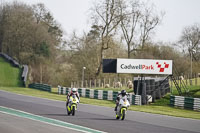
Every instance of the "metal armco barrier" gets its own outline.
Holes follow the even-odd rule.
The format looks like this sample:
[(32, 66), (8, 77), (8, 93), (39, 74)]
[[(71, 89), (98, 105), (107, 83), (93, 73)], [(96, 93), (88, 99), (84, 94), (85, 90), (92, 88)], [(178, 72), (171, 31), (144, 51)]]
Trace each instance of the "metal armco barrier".
[(16, 60), (15, 60), (11, 57), (6, 54), (2, 53), (0, 53), (0, 57), (1, 56), (9, 62), (15, 67), (18, 67), (19, 69), (20, 65)]
[[(15, 60), (11, 57), (6, 54), (2, 53), (0, 53), (0, 57), (3, 57), (6, 61), (7, 59), (7, 62), (11, 63), (14, 67), (21, 68), (21, 65)], [(26, 88), (26, 84), (28, 73), (28, 65), (22, 65), (23, 71), (21, 77), (23, 81), (23, 84)]]
[(51, 86), (46, 84), (34, 83), (31, 84), (30, 83), (28, 87), (31, 88), (38, 89), (39, 90), (51, 92)]
[(171, 94), (170, 99), (170, 105), (173, 106), (182, 108), (186, 109), (190, 109), (198, 111), (200, 111), (200, 98), (194, 98), (179, 96), (172, 96)]
[[(78, 90), (78, 94), (79, 93), (81, 97), (84, 97), (96, 99), (107, 100), (115, 101), (118, 95), (118, 92), (111, 91), (97, 90), (83, 88), (79, 88)], [(136, 95), (130, 94), (130, 103), (133, 105), (141, 105), (141, 97), (140, 95)], [(69, 91), (70, 93), (71, 89), (72, 88), (68, 88), (59, 86), (58, 89), (58, 94), (64, 94), (64, 95), (68, 94)]]
[(23, 65), (23, 69), (22, 76), (21, 75), (23, 82), (24, 86), (26, 86), (26, 84), (28, 73), (28, 65)]

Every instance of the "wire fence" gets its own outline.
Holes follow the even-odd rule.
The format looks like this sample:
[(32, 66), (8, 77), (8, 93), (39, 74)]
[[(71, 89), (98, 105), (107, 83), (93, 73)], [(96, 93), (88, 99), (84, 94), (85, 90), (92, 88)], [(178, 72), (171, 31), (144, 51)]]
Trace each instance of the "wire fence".
[[(175, 77), (175, 78), (179, 85), (181, 85), (181, 82), (183, 82), (188, 86), (200, 86), (200, 73), (196, 73), (198, 74), (194, 74), (192, 77), (192, 79), (190, 75), (179, 76)], [(170, 79), (170, 83), (173, 87), (174, 85)]]
[[(71, 87), (80, 88), (114, 88), (127, 87), (134, 88), (129, 83), (134, 81), (134, 77), (126, 77), (124, 78), (109, 78), (93, 79), (81, 81), (75, 81), (71, 82)], [(200, 86), (200, 73), (195, 73), (197, 74), (193, 74), (192, 79), (190, 75), (178, 76), (175, 77), (175, 78), (178, 82), (180, 85), (181, 80), (185, 82), (185, 84), (189, 86), (193, 85)], [(136, 78), (138, 78), (137, 76)]]

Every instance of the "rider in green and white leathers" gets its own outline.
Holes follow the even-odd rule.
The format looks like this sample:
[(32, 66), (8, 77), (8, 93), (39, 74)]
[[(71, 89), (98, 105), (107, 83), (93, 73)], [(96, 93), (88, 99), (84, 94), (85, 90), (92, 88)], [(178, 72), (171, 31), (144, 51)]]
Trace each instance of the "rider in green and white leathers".
[(130, 99), (128, 93), (126, 93), (126, 90), (122, 90), (121, 93), (119, 93), (116, 100), (116, 104), (115, 111), (117, 111), (117, 108), (119, 104), (120, 99), (123, 97), (127, 97), (127, 100), (130, 101)]

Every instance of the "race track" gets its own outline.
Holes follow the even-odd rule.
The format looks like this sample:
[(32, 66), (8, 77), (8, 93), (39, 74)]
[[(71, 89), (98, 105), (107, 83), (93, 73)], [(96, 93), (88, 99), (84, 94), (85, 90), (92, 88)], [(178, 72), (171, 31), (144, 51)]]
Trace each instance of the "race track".
[(39, 121), (30, 120), (28, 119), (22, 118), (15, 116), (2, 113), (0, 113), (0, 132), (3, 133), (58, 133), (56, 132), (63, 133), (67, 133), (65, 132), (72, 133), (82, 133), (77, 131), (76, 131), (60, 127), (47, 124), (39, 122)]
[[(200, 132), (200, 120), (189, 119), (167, 116), (138, 112), (132, 111), (128, 111), (127, 115), (124, 121), (118, 120), (115, 119), (115, 115), (113, 109), (114, 108), (103, 107), (83, 104), (79, 104), (78, 109), (75, 116), (66, 116), (65, 103), (66, 102), (50, 100), (39, 98), (14, 94), (3, 91), (0, 91), (0, 106), (14, 109), (19, 110), (33, 114), (62, 121), (73, 124), (78, 125), (105, 132), (114, 133), (191, 133)], [(0, 125), (0, 131), (4, 130), (3, 129)], [(14, 116), (13, 115), (13, 119), (19, 119)], [(0, 116), (4, 115), (1, 112)], [(72, 132), (72, 129), (67, 132)], [(5, 132), (5, 127), (4, 129)]]

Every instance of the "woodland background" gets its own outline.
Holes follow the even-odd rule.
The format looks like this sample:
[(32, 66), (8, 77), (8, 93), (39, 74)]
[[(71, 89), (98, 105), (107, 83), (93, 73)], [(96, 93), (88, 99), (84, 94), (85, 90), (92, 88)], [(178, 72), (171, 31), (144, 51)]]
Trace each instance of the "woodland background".
[(107, 58), (113, 59), (118, 58), (145, 59), (162, 59), (173, 60), (174, 63), (180, 75), (191, 75), (190, 67), (192, 58), (192, 68), (193, 74), (200, 73), (200, 24), (197, 23), (184, 28), (178, 42), (172, 42), (168, 43), (164, 42), (155, 42), (152, 38), (157, 27), (162, 21), (165, 15), (165, 12), (156, 12), (155, 7), (145, 3), (135, 0), (100, 0), (94, 4), (89, 11), (91, 14), (89, 19), (92, 24), (89, 32), (83, 32), (81, 35), (76, 33), (75, 31), (67, 35), (60, 24), (56, 21), (49, 10), (41, 3), (34, 5), (29, 5), (20, 2), (4, 3), (0, 6), (0, 52), (5, 53), (17, 60), (21, 64), (27, 64), (29, 67), (29, 83), (36, 82), (50, 84), (53, 86), (57, 86), (59, 84), (65, 86), (70, 86), (72, 81), (81, 81), (83, 68), (86, 67), (85, 72), (85, 80), (101, 78), (113, 78), (117, 76), (122, 78), (128, 76), (136, 76), (138, 75), (118, 74), (106, 74), (102, 73), (102, 59)]

